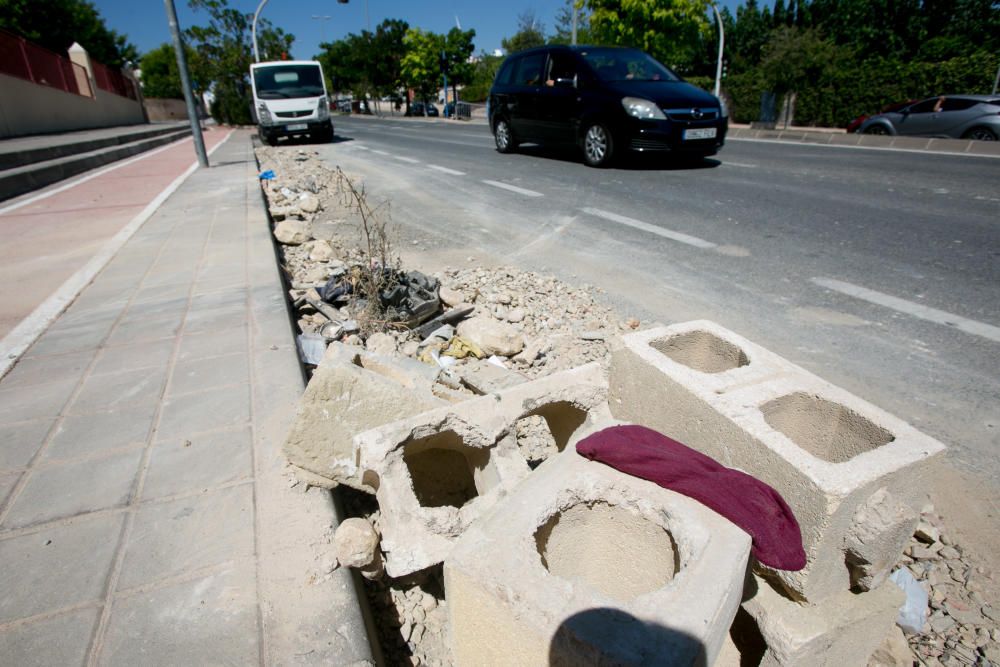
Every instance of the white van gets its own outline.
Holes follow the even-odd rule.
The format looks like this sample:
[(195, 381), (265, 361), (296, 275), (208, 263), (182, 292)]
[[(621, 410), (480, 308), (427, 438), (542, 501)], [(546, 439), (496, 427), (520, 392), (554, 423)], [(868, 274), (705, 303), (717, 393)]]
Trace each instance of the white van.
[(280, 136), (309, 135), (315, 140), (324, 142), (332, 140), (334, 133), (325, 83), (320, 63), (313, 61), (272, 61), (252, 64), (250, 69), (255, 111), (261, 140), (273, 146)]

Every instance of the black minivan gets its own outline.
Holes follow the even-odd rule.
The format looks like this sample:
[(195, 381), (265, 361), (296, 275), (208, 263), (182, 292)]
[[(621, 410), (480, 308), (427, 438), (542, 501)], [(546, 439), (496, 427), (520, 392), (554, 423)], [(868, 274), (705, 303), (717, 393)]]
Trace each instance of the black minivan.
[(526, 50), (509, 56), (499, 69), (489, 95), (489, 120), (499, 153), (513, 152), (520, 143), (575, 143), (581, 147), (587, 165), (607, 166), (615, 155), (628, 150), (640, 152), (667, 151), (702, 157), (714, 154), (723, 146), (729, 120), (724, 107), (715, 96), (687, 82), (643, 51), (629, 48), (580, 46), (547, 46)]

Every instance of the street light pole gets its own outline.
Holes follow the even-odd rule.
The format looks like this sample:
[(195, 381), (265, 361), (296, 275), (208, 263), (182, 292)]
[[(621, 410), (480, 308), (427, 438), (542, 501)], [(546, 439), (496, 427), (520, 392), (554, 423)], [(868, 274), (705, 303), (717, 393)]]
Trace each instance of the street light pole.
[(310, 17), (314, 20), (319, 20), (323, 22), (321, 25), (321, 42), (325, 42), (325, 30), (326, 22), (332, 19), (332, 16), (328, 15), (313, 15)]
[(173, 0), (164, 0), (170, 31), (173, 39), (181, 84), (184, 95), (192, 131), (192, 135), (197, 156), (200, 165), (207, 168), (209, 164), (201, 130), (200, 121), (193, 93), (191, 88), (187, 62), (182, 37), (180, 32), (175, 8)]
[(724, 42), (724, 30), (721, 16), (715, 3), (713, 3), (712, 8), (715, 14), (719, 30), (719, 43), (714, 93), (717, 98), (720, 96), (721, 88), (721, 80), (723, 60)]
[(260, 62), (257, 39), (256, 32), (257, 21), (262, 10), (269, 0), (261, 0), (254, 14), (252, 22), (252, 42), (255, 62)]

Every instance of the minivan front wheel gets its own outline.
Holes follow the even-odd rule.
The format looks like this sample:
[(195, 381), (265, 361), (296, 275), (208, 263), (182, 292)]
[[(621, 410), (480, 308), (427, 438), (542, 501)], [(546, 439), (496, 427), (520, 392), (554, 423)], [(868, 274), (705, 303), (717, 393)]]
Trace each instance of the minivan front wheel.
[(498, 152), (506, 154), (516, 151), (517, 143), (514, 137), (509, 124), (506, 120), (501, 118), (496, 123), (494, 130), (495, 141)]
[(590, 166), (597, 167), (607, 166), (610, 162), (613, 155), (614, 148), (612, 136), (607, 127), (601, 123), (592, 123), (585, 129), (583, 140), (583, 150), (585, 162)]

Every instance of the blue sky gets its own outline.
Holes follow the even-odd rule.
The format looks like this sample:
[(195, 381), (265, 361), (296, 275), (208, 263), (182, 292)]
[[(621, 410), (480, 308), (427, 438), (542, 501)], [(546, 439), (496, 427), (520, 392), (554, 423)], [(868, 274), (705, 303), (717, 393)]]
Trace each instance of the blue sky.
[[(352, 0), (346, 5), (333, 0), (269, 0), (261, 15), (296, 37), (292, 55), (306, 60), (317, 54), (319, 42), (340, 38), (350, 32), (358, 33), (366, 27), (366, 7), (372, 28), (386, 18), (404, 19), (412, 26), (436, 32), (446, 32), (456, 25), (456, 16), (463, 29), (476, 29), (476, 53), (500, 48), (501, 39), (516, 33), (518, 16), (528, 10), (533, 10), (548, 32), (554, 31), (556, 13), (564, 4), (564, 0), (534, 0), (527, 2), (477, 2), (461, 3), (434, 1), (366, 0)], [(110, 28), (124, 34), (143, 53), (170, 39), (164, 4), (158, 0), (92, 0)], [(190, 11), (186, 0), (175, 0), (179, 22), (182, 28), (207, 22), (204, 13)], [(250, 13), (256, 9), (259, 0), (229, 0), (230, 6)], [(732, 8), (739, 3), (735, 0), (725, 0), (721, 3)], [(327, 19), (313, 19), (312, 16), (331, 17)]]

